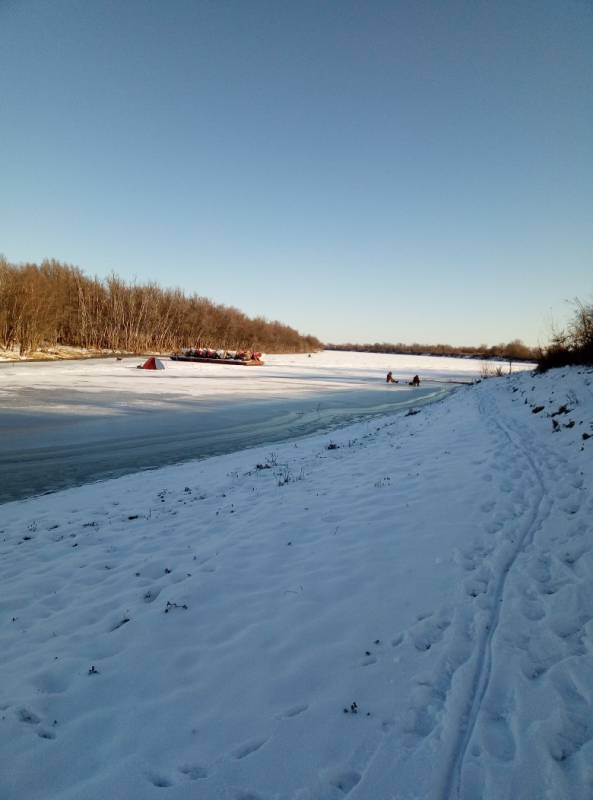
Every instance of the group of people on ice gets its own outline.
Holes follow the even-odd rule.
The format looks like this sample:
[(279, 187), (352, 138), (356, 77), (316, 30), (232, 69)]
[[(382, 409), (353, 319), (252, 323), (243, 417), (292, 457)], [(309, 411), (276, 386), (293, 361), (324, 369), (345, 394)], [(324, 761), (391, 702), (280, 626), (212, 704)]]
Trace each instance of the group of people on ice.
[[(410, 386), (416, 387), (420, 386), (420, 379), (418, 375), (415, 375), (409, 383)], [(392, 371), (388, 371), (386, 378), (386, 383), (399, 383), (399, 381), (394, 379)]]

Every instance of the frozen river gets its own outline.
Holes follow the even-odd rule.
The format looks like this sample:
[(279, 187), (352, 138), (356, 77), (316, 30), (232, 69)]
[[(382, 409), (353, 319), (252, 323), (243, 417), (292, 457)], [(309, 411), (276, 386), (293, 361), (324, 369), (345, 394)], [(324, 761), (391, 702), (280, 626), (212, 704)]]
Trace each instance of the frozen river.
[[(454, 387), (446, 381), (468, 381), (478, 375), (480, 363), (459, 360), (328, 352), (311, 356), (270, 356), (263, 368), (187, 364), (165, 360), (165, 372), (137, 371), (137, 360), (102, 359), (72, 362), (0, 364), (0, 502), (4, 502), (142, 470), (300, 437), (346, 424), (438, 400)], [(422, 387), (412, 390), (406, 383), (414, 373), (422, 374)], [(401, 381), (398, 385), (385, 385), (385, 374), (390, 368)]]

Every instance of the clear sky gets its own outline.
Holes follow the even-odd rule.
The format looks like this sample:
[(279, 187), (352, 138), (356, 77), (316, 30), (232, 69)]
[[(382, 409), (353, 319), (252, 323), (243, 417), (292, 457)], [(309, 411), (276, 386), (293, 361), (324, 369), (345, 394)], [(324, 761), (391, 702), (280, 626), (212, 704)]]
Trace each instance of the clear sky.
[(491, 344), (520, 337), (530, 344), (547, 341), (550, 321), (563, 322), (571, 298), (593, 299), (593, 4), (587, 0), (291, 0), (212, 0), (0, 0), (0, 251), (13, 263), (53, 257), (103, 277), (113, 270), (124, 278), (175, 286), (286, 323), (329, 342), (406, 341)]

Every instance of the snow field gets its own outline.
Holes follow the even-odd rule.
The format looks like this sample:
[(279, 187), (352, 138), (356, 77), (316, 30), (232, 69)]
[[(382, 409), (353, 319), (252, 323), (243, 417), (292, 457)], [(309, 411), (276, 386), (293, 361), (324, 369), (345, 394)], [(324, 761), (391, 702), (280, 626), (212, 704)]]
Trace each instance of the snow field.
[(537, 377), (523, 374), (462, 388), (442, 403), (320, 436), (127, 477), (0, 507), (0, 760), (0, 796), (8, 800), (130, 798), (229, 798), (233, 800), (381, 800), (423, 798), (589, 798), (593, 793), (593, 525), (593, 442), (582, 437), (593, 433), (593, 372), (565, 369)]

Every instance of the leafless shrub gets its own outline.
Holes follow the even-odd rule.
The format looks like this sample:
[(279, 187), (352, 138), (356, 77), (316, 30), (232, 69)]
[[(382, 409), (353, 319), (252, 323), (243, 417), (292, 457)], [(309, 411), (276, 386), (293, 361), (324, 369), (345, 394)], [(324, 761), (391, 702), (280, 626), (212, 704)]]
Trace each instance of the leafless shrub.
[(538, 360), (538, 371), (543, 372), (550, 368), (582, 364), (593, 365), (593, 303), (586, 304), (576, 298), (573, 302), (573, 316), (566, 328), (553, 332), (550, 344), (545, 348), (541, 349)]
[(502, 364), (498, 363), (492, 363), (485, 361), (481, 364), (480, 374), (482, 379), (486, 379), (492, 377), (499, 377), (503, 376), (504, 372), (504, 368)]
[(303, 468), (295, 475), (287, 465), (284, 465), (274, 473), (277, 480), (277, 485), (282, 486), (296, 481), (300, 481), (304, 479), (305, 475)]

